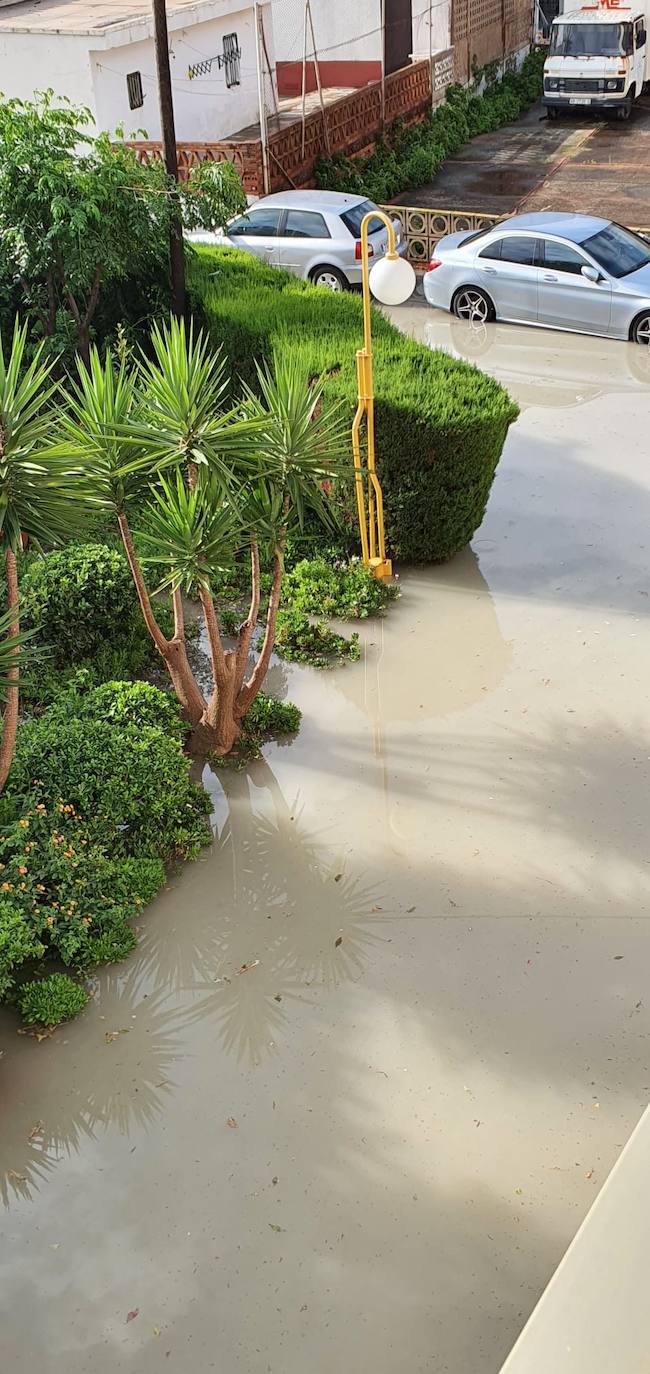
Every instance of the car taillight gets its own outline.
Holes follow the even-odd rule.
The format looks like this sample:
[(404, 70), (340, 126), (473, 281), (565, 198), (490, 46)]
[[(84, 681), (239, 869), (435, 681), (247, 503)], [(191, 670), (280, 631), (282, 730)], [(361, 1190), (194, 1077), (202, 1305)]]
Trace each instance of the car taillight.
[(435, 270), (443, 264), (440, 259), (432, 258), (429, 262), (426, 271), (431, 272)]
[[(362, 260), (362, 244), (360, 240), (357, 240), (355, 244), (355, 259), (359, 261)], [(370, 243), (368, 246), (368, 258), (374, 256), (374, 248)]]

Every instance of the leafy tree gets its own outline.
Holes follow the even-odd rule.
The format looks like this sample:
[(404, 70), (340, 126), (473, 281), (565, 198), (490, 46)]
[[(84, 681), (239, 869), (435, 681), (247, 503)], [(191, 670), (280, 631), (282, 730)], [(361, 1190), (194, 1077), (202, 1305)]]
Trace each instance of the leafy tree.
[[(67, 440), (85, 454), (96, 475), (98, 497), (113, 504), (146, 625), (167, 667), (178, 699), (193, 729), (192, 744), (196, 752), (228, 753), (240, 736), (242, 721), (264, 682), (275, 639), (287, 536), (299, 532), (309, 511), (328, 521), (321, 484), (332, 476), (347, 447), (347, 430), (339, 409), (323, 402), (323, 383), (306, 378), (289, 350), (271, 369), (260, 370), (257, 395), (249, 389), (236, 409), (228, 409), (223, 357), (210, 351), (206, 340), (175, 320), (152, 333), (153, 358), (142, 361), (136, 374), (114, 367), (109, 357), (103, 367), (95, 350), (71, 397)], [(220, 578), (244, 549), (250, 560), (250, 607), (232, 649), (224, 647), (216, 596)], [(191, 668), (186, 651), (184, 597), (198, 597), (203, 609), (212, 668), (212, 688), (205, 696)], [(175, 632), (170, 639), (161, 632), (135, 545), (144, 550), (143, 561), (158, 571), (160, 589), (171, 593)], [(259, 652), (249, 668), (261, 603), (260, 552), (272, 565), (272, 582)], [(140, 537), (134, 542), (129, 512), (142, 509)]]
[(0, 791), (6, 782), (14, 752), (19, 710), (19, 662), (24, 635), (20, 633), (20, 624), (17, 556), (28, 542), (54, 544), (74, 531), (83, 509), (78, 499), (84, 490), (81, 469), (60, 449), (54, 448), (51, 400), (56, 387), (51, 377), (52, 364), (43, 361), (41, 343), (28, 367), (23, 367), (27, 329), (16, 324), (7, 356), (0, 340), (0, 545), (3, 555), (7, 605), (0, 627), (0, 634), (5, 636), (0, 649), (1, 694), (4, 700), (2, 739), (0, 743)]
[[(38, 94), (33, 102), (12, 99), (0, 104), (0, 231), (5, 259), (0, 297), (9, 290), (12, 278), (21, 287), (23, 303), (38, 322), (41, 336), (68, 343), (71, 332), (83, 361), (88, 364), (92, 330), (100, 309), (121, 284), (136, 276), (148, 285), (163, 280), (168, 291), (168, 246), (171, 184), (159, 159), (141, 165), (134, 149), (104, 133), (91, 133), (92, 113), (48, 92)], [(206, 165), (197, 169), (179, 190), (190, 226), (220, 225), (246, 205), (235, 167)]]

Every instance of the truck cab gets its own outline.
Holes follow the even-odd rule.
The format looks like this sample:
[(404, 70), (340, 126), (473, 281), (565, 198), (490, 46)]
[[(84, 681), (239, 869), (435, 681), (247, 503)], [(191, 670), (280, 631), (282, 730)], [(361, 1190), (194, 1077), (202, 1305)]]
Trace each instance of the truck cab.
[(628, 119), (634, 99), (639, 97), (648, 78), (648, 27), (645, 8), (638, 4), (625, 6), (614, 0), (600, 0), (600, 2), (560, 13), (554, 20), (550, 32), (549, 54), (544, 67), (543, 102), (551, 119), (562, 111), (582, 107), (614, 114), (619, 118)]

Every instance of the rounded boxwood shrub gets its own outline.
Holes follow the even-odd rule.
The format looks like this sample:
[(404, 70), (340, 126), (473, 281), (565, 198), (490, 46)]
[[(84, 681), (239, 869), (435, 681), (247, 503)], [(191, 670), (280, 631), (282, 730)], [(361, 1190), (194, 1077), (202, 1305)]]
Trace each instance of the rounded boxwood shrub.
[[(508, 429), (519, 410), (500, 384), (474, 367), (405, 337), (381, 314), (375, 310), (373, 328), (377, 465), (384, 493), (386, 531), (391, 555), (406, 561), (430, 562), (448, 559), (468, 543), (481, 522)], [(230, 363), (233, 390), (243, 380), (255, 385), (254, 358), (271, 360), (273, 353), (289, 346), (303, 358), (307, 375), (325, 374), (327, 398), (340, 401), (352, 420), (357, 396), (355, 355), (362, 338), (361, 299), (351, 293), (331, 295), (233, 250), (201, 248), (190, 254), (189, 281), (194, 309), (204, 320), (214, 345), (222, 344)], [(349, 529), (356, 530), (356, 505), (351, 471), (332, 494)]]
[(77, 663), (93, 655), (103, 641), (121, 638), (140, 617), (134, 586), (125, 557), (116, 549), (100, 544), (72, 544), (61, 550), (48, 553), (44, 558), (31, 562), (22, 581), (21, 591), (23, 605), (22, 618), (26, 628), (35, 628), (43, 641), (47, 643), (58, 665)]
[(85, 1007), (90, 999), (87, 991), (68, 976), (60, 973), (53, 973), (44, 978), (25, 983), (20, 989), (16, 998), (23, 1020), (29, 1025), (40, 1025), (51, 1028), (79, 1014)]

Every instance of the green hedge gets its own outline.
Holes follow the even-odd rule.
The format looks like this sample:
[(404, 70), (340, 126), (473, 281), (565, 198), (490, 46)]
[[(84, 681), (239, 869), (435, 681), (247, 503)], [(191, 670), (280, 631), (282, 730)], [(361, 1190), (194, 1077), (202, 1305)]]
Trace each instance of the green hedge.
[[(408, 561), (443, 561), (465, 546), (480, 525), (509, 425), (519, 411), (499, 383), (469, 365), (406, 338), (378, 311), (373, 323), (377, 461), (384, 492), (387, 536), (392, 555)], [(362, 340), (361, 300), (355, 293), (329, 294), (235, 250), (201, 248), (189, 255), (188, 280), (194, 312), (204, 321), (214, 344), (222, 344), (229, 359), (233, 390), (243, 381), (256, 384), (255, 361), (271, 360), (275, 350), (298, 349), (310, 374), (327, 374), (326, 394), (346, 405), (351, 421), (356, 403), (355, 353)], [(341, 506), (351, 532), (355, 531), (356, 519), (352, 481), (342, 483)]]
[[(330, 158), (320, 158), (316, 166), (316, 178), (318, 187), (365, 196), (380, 204), (390, 200), (406, 190), (420, 186), (431, 181), (447, 158), (454, 156), (467, 141), (479, 134), (491, 131), (514, 120), (542, 96), (544, 52), (536, 50), (528, 54), (519, 73), (508, 73), (498, 82), (490, 71), (476, 73), (476, 84), (472, 87), (451, 86), (445, 101), (419, 124), (408, 128), (399, 120), (394, 123), (388, 136), (369, 157), (353, 159), (340, 154)], [(488, 83), (482, 95), (476, 90), (482, 76)]]

